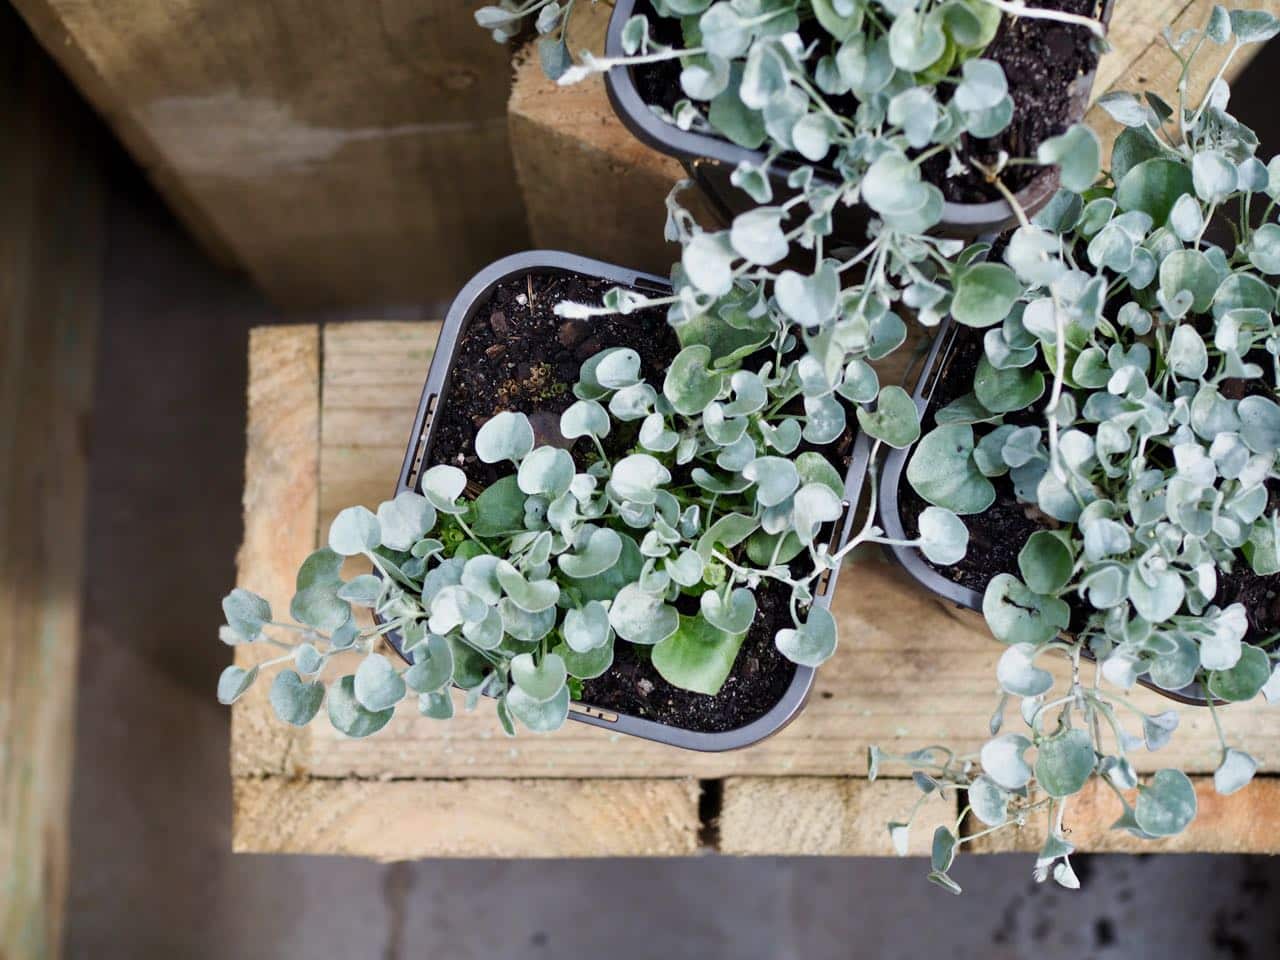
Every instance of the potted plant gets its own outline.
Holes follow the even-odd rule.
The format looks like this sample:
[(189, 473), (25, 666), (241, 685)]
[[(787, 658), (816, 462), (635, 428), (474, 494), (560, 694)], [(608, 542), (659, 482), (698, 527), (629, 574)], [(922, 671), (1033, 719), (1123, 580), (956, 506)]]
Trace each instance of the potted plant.
[[(890, 539), (908, 540), (938, 505), (961, 517), (976, 548), (960, 562), (924, 563), (895, 547), (913, 575), (941, 598), (980, 610), (992, 635), (1007, 646), (996, 669), (1001, 695), (989, 740), (975, 758), (932, 747), (904, 758), (925, 794), (964, 795), (964, 810), (980, 823), (969, 835), (944, 826), (934, 838), (932, 879), (958, 892), (947, 871), (961, 843), (1044, 814), (1050, 837), (1037, 863), (1037, 877), (1075, 886), (1062, 819), (1069, 800), (1096, 776), (1119, 796), (1124, 813), (1115, 826), (1147, 839), (1179, 833), (1196, 814), (1196, 794), (1184, 772), (1166, 768), (1140, 784), (1130, 753), (1166, 744), (1178, 724), (1175, 710), (1148, 716), (1123, 695), (1139, 681), (1213, 712), (1222, 748), (1214, 786), (1226, 795), (1247, 785), (1258, 765), (1248, 753), (1227, 743), (1216, 714), (1226, 703), (1279, 696), (1280, 482), (1280, 331), (1275, 322), (1280, 261), (1280, 158), (1262, 162), (1255, 134), (1226, 112), (1229, 91), (1219, 78), (1198, 105), (1118, 92), (1101, 102), (1126, 129), (1116, 142), (1110, 173), (1084, 192), (1061, 191), (1034, 221), (1025, 220), (988, 262), (975, 259), (956, 276), (951, 326), (933, 349), (917, 392), (926, 432), (912, 450), (891, 456), (884, 472), (884, 524)], [(1186, 77), (1205, 43), (1241, 45), (1274, 37), (1280, 23), (1267, 12), (1216, 9), (1204, 30), (1166, 38)], [(1002, 734), (1004, 703), (1018, 700), (1026, 730)], [(1070, 662), (1069, 686), (1060, 689), (1043, 665), (1055, 657)], [(979, 273), (988, 296), (968, 298), (966, 272)], [(872, 776), (891, 757), (873, 749)], [(908, 827), (899, 822), (890, 828), (900, 844)], [(1081, 668), (1085, 659), (1098, 661), (1091, 678)]]
[(919, 168), (932, 189), (920, 218), (937, 233), (965, 238), (1001, 231), (1017, 224), (1007, 192), (1023, 210), (1037, 211), (1057, 189), (1054, 170), (1031, 162), (1052, 163), (1056, 155), (1049, 143), (1083, 118), (1112, 0), (1057, 0), (1032, 6), (1004, 0), (768, 0), (618, 0), (611, 17), (603, 60), (585, 52), (575, 65), (563, 38), (575, 5), (546, 2), (481, 8), (476, 18), (506, 40), (525, 17), (536, 20), (543, 66), (563, 84), (604, 69), (609, 97), (623, 123), (646, 144), (680, 159), (728, 219), (756, 204), (795, 195), (794, 170), (814, 166), (813, 185), (839, 193), (836, 233), (841, 239), (861, 239), (877, 204), (860, 205), (860, 188), (872, 164), (887, 153)]
[[(462, 290), (449, 313), (427, 379), (395, 496), (373, 511), (357, 506), (337, 515), (325, 546), (302, 562), (290, 613), (298, 624), (276, 622), (265, 599), (237, 588), (224, 600), (224, 641), (280, 645), (281, 655), (251, 670), (230, 666), (219, 681), (219, 699), (233, 703), (269, 664), (280, 664), (269, 697), (282, 721), (308, 723), (326, 700), (333, 725), (350, 736), (366, 736), (387, 724), (399, 700), (413, 695), (427, 717), (452, 716), (451, 685), (466, 690), (469, 704), (490, 697), (504, 729), (554, 730), (568, 717), (685, 747), (713, 750), (744, 746), (778, 730), (799, 710), (816, 667), (835, 650), (835, 624), (827, 608), (841, 557), (875, 532), (869, 526), (852, 535), (852, 512), (870, 452), (846, 410), (875, 425), (852, 392), (818, 385), (790, 321), (765, 301), (759, 283), (743, 276), (693, 322), (668, 325), (666, 311), (680, 302), (663, 281), (579, 257), (541, 251), (491, 264)], [(329, 661), (349, 651), (361, 658), (356, 669), (325, 684), (318, 677)], [(344, 582), (339, 570), (347, 556), (366, 557), (374, 571)], [(404, 666), (378, 650), (385, 636), (404, 659)], [(369, 608), (377, 623), (361, 626), (352, 608)], [(869, 339), (853, 360), (876, 351)]]

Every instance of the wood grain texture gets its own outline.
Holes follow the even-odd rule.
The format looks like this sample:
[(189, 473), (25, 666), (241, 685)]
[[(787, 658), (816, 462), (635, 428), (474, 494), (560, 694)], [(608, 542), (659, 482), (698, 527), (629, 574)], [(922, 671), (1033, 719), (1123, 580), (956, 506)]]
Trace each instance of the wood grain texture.
[(691, 780), (635, 780), (541, 781), (534, 780), (378, 781), (264, 778), (235, 780), (233, 800), (236, 828), (233, 848), (239, 852), (331, 854), (367, 857), (385, 861), (434, 857), (503, 857), (684, 856), (698, 850), (698, 784)]
[(13, 12), (0, 9), (0, 56), (5, 80), (0, 86), (0, 379), (0, 671), (0, 958), (23, 960), (59, 957), (68, 867), (68, 814), (81, 609), (89, 421), (99, 313), (104, 201), (98, 158), (98, 126)]
[[(237, 583), (267, 598), (277, 619), (287, 621), (297, 567), (315, 546), (320, 453), (319, 426), (320, 335), (315, 325), (259, 327), (251, 332), (250, 341), (244, 506), (244, 538), (237, 559)], [(267, 700), (269, 685), (259, 683), (232, 707), (231, 767), (234, 774), (248, 772), (301, 773), (300, 745), (309, 740), (310, 730), (288, 727), (277, 720)], [(236, 647), (236, 663), (244, 667), (272, 656), (271, 647), (243, 645)]]
[[(663, 241), (664, 200), (673, 185), (685, 176), (681, 163), (641, 143), (620, 123), (608, 101), (601, 75), (563, 88), (546, 78), (530, 48), (517, 58), (509, 106), (510, 137), (514, 160), (524, 198), (532, 241), (539, 248), (566, 250), (666, 276), (680, 249)], [(569, 43), (575, 54), (584, 48), (600, 53), (611, 7), (603, 4), (576, 8)]]
[[(1122, 812), (1120, 801), (1110, 789), (1094, 779), (1080, 794), (1070, 800), (1064, 821), (1065, 836), (1079, 849), (1087, 852), (1158, 853), (1218, 852), (1223, 853), (1280, 853), (1280, 779), (1269, 777), (1257, 779), (1244, 790), (1226, 797), (1215, 792), (1211, 776), (1193, 779), (1198, 803), (1198, 816), (1184, 832), (1176, 836), (1154, 841), (1141, 840), (1126, 832), (1109, 829)], [(1040, 817), (1019, 829), (1003, 830), (973, 842), (972, 852), (1036, 852), (1043, 846), (1047, 832), (1047, 822)], [(965, 832), (975, 832), (981, 826), (971, 822)]]
[(177, 212), (213, 253), (240, 264), (275, 301), (294, 306), (444, 299), (486, 262), (526, 246), (526, 225), (510, 158), (505, 116), (510, 51), (474, 25), (471, 5), (438, 0), (378, 0), (354, 4), (336, 0), (272, 0), (246, 5), (209, 0), (21, 0), (16, 4), (49, 49), (116, 131)]
[[(784, 855), (893, 856), (894, 852), (887, 829), (888, 822), (905, 820), (921, 793), (910, 780), (880, 780), (869, 782), (863, 778), (835, 777), (733, 777), (725, 780), (718, 824), (718, 852), (737, 855)], [(954, 827), (958, 812), (954, 802), (934, 799), (922, 805), (911, 826), (908, 855), (927, 856), (936, 826)]]
[[(1109, 35), (1113, 49), (1101, 59), (1093, 94), (1095, 100), (1109, 91), (1155, 91), (1176, 108), (1178, 103), (1177, 85), (1182, 68), (1159, 34), (1167, 24), (1175, 34), (1185, 30), (1203, 28), (1216, 0), (1118, 0)], [(1232, 49), (1230, 45), (1221, 46), (1208, 42), (1201, 49), (1188, 80), (1186, 96), (1188, 104), (1197, 104)], [(1104, 169), (1109, 163), (1111, 146), (1122, 127), (1096, 104), (1086, 115), (1086, 121), (1099, 135), (1104, 145)], [(1262, 49), (1261, 44), (1252, 44), (1241, 49), (1234, 57), (1224, 76), (1230, 83)], [(1232, 8), (1262, 9), (1280, 15), (1280, 0), (1238, 0), (1225, 6)]]

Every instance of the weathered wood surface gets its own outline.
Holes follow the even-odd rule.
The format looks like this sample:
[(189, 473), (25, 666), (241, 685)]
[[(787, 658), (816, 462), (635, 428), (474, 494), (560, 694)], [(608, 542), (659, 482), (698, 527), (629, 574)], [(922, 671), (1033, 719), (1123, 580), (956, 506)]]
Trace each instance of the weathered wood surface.
[[(1112, 90), (1137, 92), (1154, 89), (1176, 108), (1178, 103), (1177, 84), (1182, 67), (1170, 53), (1160, 34), (1166, 25), (1175, 33), (1203, 27), (1217, 0), (1118, 0), (1109, 33), (1112, 50), (1101, 59), (1093, 92), (1094, 100)], [(1230, 51), (1230, 45), (1219, 46), (1210, 42), (1203, 46), (1188, 80), (1186, 98), (1188, 103), (1198, 103)], [(1121, 128), (1102, 108), (1094, 105), (1085, 119), (1101, 137), (1109, 159), (1111, 144)], [(1262, 45), (1252, 44), (1240, 50), (1223, 76), (1229, 82), (1239, 75), (1262, 50)], [(1224, 5), (1230, 8), (1262, 9), (1280, 15), (1280, 0), (1237, 0)]]
[(14, 13), (0, 9), (0, 55), (5, 76), (0, 91), (0, 383), (0, 957), (12, 960), (59, 957), (68, 864), (68, 815), (81, 606), (89, 418), (97, 332), (102, 241), (103, 195), (97, 161), (98, 125)]
[[(822, 668), (807, 710), (781, 734), (748, 750), (716, 755), (678, 751), (572, 722), (556, 735), (505, 739), (492, 715), (483, 709), (445, 724), (423, 720), (409, 704), (379, 736), (359, 741), (337, 735), (322, 717), (300, 732), (281, 726), (270, 714), (263, 687), (234, 707), (232, 766), (238, 780), (303, 778), (359, 782), (364, 795), (376, 796), (388, 780), (424, 782), (468, 777), (500, 784), (506, 779), (560, 780), (567, 796), (595, 778), (636, 782), (636, 790), (655, 791), (657, 781), (726, 778), (720, 846), (725, 852), (887, 853), (883, 821), (908, 809), (908, 784), (889, 780), (869, 784), (848, 779), (865, 773), (865, 747), (874, 742), (896, 753), (942, 741), (970, 751), (980, 746), (995, 699), (994, 664), (1000, 650), (983, 630), (927, 597), (888, 562), (872, 553), (844, 572), (833, 605), (843, 640), (836, 657)], [(251, 359), (245, 542), (237, 582), (266, 594), (278, 611), (287, 609), (294, 569), (339, 509), (355, 502), (374, 506), (392, 492), (438, 326), (434, 324), (368, 323), (266, 329), (254, 333)], [(1134, 757), (1141, 770), (1177, 765), (1207, 775), (1218, 762), (1217, 741), (1207, 711), (1182, 707), (1179, 735), (1164, 752)], [(1222, 712), (1229, 734), (1263, 761), (1264, 774), (1280, 771), (1280, 713), (1258, 703)], [(237, 810), (237, 843), (244, 849), (274, 849), (263, 811)], [(374, 841), (377, 831), (344, 826), (346, 851), (387, 855)], [(1236, 848), (1245, 840), (1201, 830), (1199, 849)], [(1147, 691), (1138, 691), (1133, 702), (1151, 711), (1170, 705)], [(683, 798), (665, 814), (679, 822), (688, 814)], [(1280, 807), (1258, 822), (1280, 828)], [(1268, 808), (1251, 801), (1247, 812), (1257, 820)], [(598, 854), (613, 852), (604, 839)]]
[(525, 219), (510, 157), (505, 116), (510, 52), (474, 24), (472, 3), (409, 0), (274, 0), (246, 5), (207, 0), (21, 0), (16, 4), (49, 50), (109, 122), (182, 219), (213, 253), (244, 268), (272, 298), (285, 305), (396, 303), (443, 300), (485, 262), (527, 246)]
[(237, 851), (355, 855), (386, 861), (433, 857), (514, 857), (677, 856), (695, 854), (699, 843), (698, 783), (688, 779), (644, 780), (439, 780), (381, 781), (266, 778), (236, 780), (234, 788), (235, 825), (234, 844)]
[[(680, 249), (664, 241), (665, 196), (685, 174), (680, 162), (641, 143), (621, 124), (608, 101), (601, 75), (563, 88), (545, 77), (531, 48), (518, 55), (508, 111), (512, 152), (525, 203), (532, 241), (539, 248), (566, 250), (666, 276)], [(600, 54), (611, 6), (600, 4), (575, 9), (569, 41), (573, 53), (588, 49)], [(702, 213), (695, 196), (686, 195), (685, 199)]]

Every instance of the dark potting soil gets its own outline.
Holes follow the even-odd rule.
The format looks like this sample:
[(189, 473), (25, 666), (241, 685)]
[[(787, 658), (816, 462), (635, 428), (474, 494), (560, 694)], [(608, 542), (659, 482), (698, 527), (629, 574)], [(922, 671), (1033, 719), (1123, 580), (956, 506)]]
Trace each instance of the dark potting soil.
[[(659, 385), (680, 346), (661, 309), (640, 310), (630, 315), (567, 321), (554, 315), (554, 305), (564, 300), (595, 304), (616, 284), (573, 274), (549, 273), (503, 282), (475, 315), (459, 340), (453, 376), (438, 413), (428, 464), (450, 463), (465, 470), (473, 494), (511, 471), (509, 466), (485, 464), (474, 455), (474, 437), (480, 426), (501, 410), (523, 411), (531, 418), (540, 442), (569, 446), (558, 434), (559, 415), (574, 401), (572, 390), (582, 363), (602, 349), (626, 345), (640, 354), (644, 379)], [(778, 652), (773, 640), (777, 630), (790, 624), (787, 590), (779, 585), (767, 585), (756, 591), (759, 610), (722, 691), (713, 697), (673, 687), (656, 672), (644, 651), (629, 643), (617, 642), (613, 666), (599, 678), (584, 682), (582, 701), (593, 706), (701, 733), (734, 730), (762, 716), (780, 700), (794, 677), (795, 666)], [(634, 443), (638, 425), (615, 425), (603, 444), (611, 457), (626, 452)], [(581, 467), (592, 454), (590, 441), (581, 441), (570, 449)]]
[[(1007, 476), (991, 479), (997, 493), (993, 505), (981, 515), (961, 517), (970, 533), (970, 545), (965, 557), (957, 565), (941, 566), (920, 558), (945, 578), (983, 594), (990, 579), (1001, 573), (1019, 574), (1017, 556), (1027, 539), (1037, 530), (1054, 528), (1060, 525), (1034, 508), (1017, 500), (1011, 480)], [(1239, 601), (1245, 608), (1250, 630), (1247, 640), (1254, 643), (1263, 643), (1280, 629), (1280, 575), (1258, 576), (1241, 556), (1232, 571), (1218, 571), (1218, 588), (1213, 602), (1222, 608)], [(923, 433), (934, 427), (934, 412), (971, 390), (973, 374), (983, 350), (981, 337), (967, 331), (960, 331), (921, 423)], [(918, 516), (929, 505), (912, 488), (903, 472), (898, 491), (901, 520), (907, 537), (914, 538), (919, 536)], [(1005, 422), (1020, 425), (1043, 423), (1043, 399), (1029, 409), (1005, 415)], [(1066, 598), (1072, 609), (1072, 627), (1079, 627), (1091, 609), (1074, 595)], [(1267, 513), (1280, 508), (1280, 484), (1269, 480)], [(1237, 399), (1247, 393), (1269, 392), (1258, 380), (1237, 382), (1248, 387), (1234, 391)], [(1233, 395), (1232, 381), (1224, 381), (1223, 394)]]
[[(1013, 121), (995, 139), (963, 138), (957, 151), (962, 159), (974, 159), (991, 166), (1002, 150), (1012, 157), (1032, 157), (1041, 142), (1064, 132), (1074, 119), (1069, 93), (1071, 82), (1095, 69), (1098, 59), (1087, 28), (1039, 19), (1005, 16), (993, 41), (981, 55), (1003, 65), (1014, 104)], [(926, 161), (922, 169), (927, 179), (940, 187), (947, 201), (977, 203), (999, 199), (1001, 194), (974, 169), (954, 177), (945, 176), (950, 157), (944, 153)], [(679, 84), (681, 68), (677, 59), (632, 67), (636, 87), (644, 102), (670, 111), (685, 95)], [(652, 37), (663, 44), (677, 45), (682, 42), (678, 19), (656, 16), (648, 2), (637, 3), (636, 12), (649, 14)], [(1038, 0), (1029, 6), (1094, 16), (1101, 10), (1100, 0)], [(1024, 188), (1041, 170), (1033, 164), (1009, 167), (1002, 175), (1002, 182), (1013, 192)], [(833, 44), (831, 37), (813, 20), (801, 23), (800, 34), (806, 44), (818, 41), (825, 49)], [(859, 103), (851, 94), (827, 99), (836, 112), (851, 116)], [(948, 97), (953, 86), (939, 85), (940, 96)]]

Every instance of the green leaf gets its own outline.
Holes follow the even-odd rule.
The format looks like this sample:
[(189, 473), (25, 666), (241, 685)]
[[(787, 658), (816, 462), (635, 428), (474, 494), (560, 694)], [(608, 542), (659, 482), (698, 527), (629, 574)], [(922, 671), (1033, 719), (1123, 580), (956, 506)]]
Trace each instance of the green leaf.
[(954, 564), (964, 558), (969, 543), (969, 531), (963, 522), (952, 512), (943, 508), (931, 506), (921, 512), (918, 521), (920, 536), (920, 549), (931, 562), (943, 566)]
[(585, 653), (607, 646), (612, 636), (607, 609), (600, 601), (590, 601), (580, 609), (571, 609), (566, 612), (562, 631), (568, 646), (574, 653)]
[(574, 651), (565, 644), (558, 644), (553, 651), (564, 659), (570, 677), (582, 680), (594, 679), (604, 674), (612, 666), (614, 655), (614, 643), (610, 632), (608, 641), (601, 646), (582, 652)]
[(1203, 313), (1209, 309), (1219, 285), (1218, 274), (1205, 254), (1198, 250), (1184, 249), (1172, 251), (1162, 262), (1159, 269), (1160, 292), (1170, 301), (1181, 291), (1186, 290), (1192, 294), (1191, 312), (1198, 314)]
[(1032, 533), (1018, 555), (1019, 568), (1025, 583), (1034, 592), (1045, 595), (1056, 594), (1065, 588), (1070, 579), (1074, 564), (1074, 557), (1067, 537), (1054, 531), (1041, 530)]
[(609, 622), (617, 634), (625, 640), (642, 645), (654, 645), (672, 634), (679, 626), (678, 615), (675, 608), (664, 603), (662, 597), (644, 592), (637, 584), (631, 583), (624, 587), (618, 594), (609, 611)]
[(1175, 204), (1181, 196), (1194, 192), (1191, 172), (1185, 165), (1163, 158), (1154, 158), (1140, 162), (1127, 171), (1120, 180), (1115, 195), (1116, 202), (1122, 211), (1140, 210), (1151, 216), (1155, 227), (1160, 227), (1166, 223)]
[(781, 225), (785, 213), (781, 207), (759, 207), (734, 217), (730, 232), (730, 243), (737, 254), (752, 263), (767, 266), (776, 263), (787, 255), (789, 247)]
[(393, 500), (383, 502), (378, 508), (377, 519), (380, 528), (382, 544), (393, 550), (408, 551), (434, 527), (436, 520), (436, 512), (427, 499), (419, 494), (409, 491), (400, 491)]
[(1039, 371), (1028, 367), (1011, 367), (1002, 369), (994, 367), (984, 353), (979, 359), (974, 378), (974, 392), (979, 402), (992, 413), (1004, 413), (1028, 408), (1043, 395), (1045, 387), (1044, 375)]
[(837, 640), (837, 628), (833, 617), (826, 608), (815, 606), (810, 609), (806, 621), (796, 629), (786, 628), (779, 630), (775, 637), (775, 645), (788, 659), (803, 666), (818, 667), (835, 652)]
[(658, 488), (670, 482), (672, 474), (657, 460), (648, 454), (632, 454), (616, 462), (608, 484), (620, 498), (639, 504), (651, 504), (656, 501)]
[[(759, 148), (767, 136), (762, 116), (759, 111), (751, 109), (744, 104), (739, 94), (743, 70), (741, 62), (733, 62), (731, 66), (730, 80), (724, 91), (712, 100), (708, 113), (708, 119), (712, 126), (737, 145), (753, 150)], [(706, 32), (706, 19), (716, 10), (729, 7), (728, 3), (717, 3), (703, 18), (703, 35), (710, 52), (729, 57), (733, 55), (713, 46), (713, 35)]]
[(471, 527), (477, 535), (483, 537), (492, 537), (524, 531), (524, 522), (526, 495), (521, 491), (515, 475), (510, 475), (499, 479), (486, 488), (474, 501), (475, 519)]
[(970, 785), (967, 796), (970, 807), (976, 817), (986, 826), (1000, 826), (1008, 821), (1008, 794), (986, 773), (976, 778)]
[(557, 559), (558, 564), (567, 576), (577, 579), (584, 579), (600, 575), (617, 563), (623, 549), (622, 537), (611, 528), (601, 527), (590, 530), (585, 543), (579, 543), (575, 553), (561, 554)]
[(1032, 769), (1026, 762), (1023, 755), (1031, 746), (1031, 741), (1023, 736), (1015, 734), (1004, 734), (985, 743), (980, 752), (980, 762), (985, 773), (999, 786), (1006, 790), (1019, 790), (1027, 785), (1032, 775)]
[(507, 411), (502, 411), (485, 422), (478, 431), (474, 442), (477, 455), (484, 463), (495, 463), (506, 460), (518, 464), (533, 448), (535, 435), (526, 414)]
[(756, 458), (742, 469), (742, 476), (756, 484), (756, 499), (762, 507), (772, 507), (781, 504), (793, 495), (800, 483), (798, 470), (791, 460), (779, 457), (768, 456)]
[(607, 436), (610, 430), (610, 418), (604, 407), (594, 400), (577, 400), (561, 414), (560, 427), (561, 434), (567, 439), (574, 439), (585, 436), (601, 438)]
[(367, 710), (374, 713), (394, 707), (406, 694), (406, 685), (404, 680), (385, 656), (374, 653), (368, 655), (360, 664), (354, 676), (353, 691), (358, 702)]
[(328, 541), (330, 549), (343, 556), (352, 556), (371, 552), (380, 544), (381, 533), (379, 523), (375, 515), (362, 505), (344, 509), (334, 519), (330, 528)]
[(678, 413), (688, 416), (699, 414), (712, 401), (716, 399), (723, 385), (723, 375), (710, 372), (711, 352), (706, 345), (692, 345), (681, 350), (671, 363), (663, 384), (663, 393)]
[(1043, 741), (1038, 745), (1035, 774), (1041, 788), (1051, 797), (1064, 798), (1079, 792), (1088, 780), (1094, 768), (1095, 754), (1091, 737), (1086, 731), (1079, 729), (1070, 729), (1054, 737)]
[(1139, 786), (1139, 794), (1134, 813), (1138, 827), (1152, 837), (1164, 837), (1179, 834), (1194, 818), (1197, 811), (1197, 800), (1192, 783), (1183, 772), (1173, 769), (1164, 769), (1156, 773), (1149, 784)]
[(559, 691), (551, 700), (539, 701), (531, 697), (519, 687), (514, 687), (508, 690), (505, 696), (505, 702), (512, 716), (533, 732), (550, 732), (559, 729), (567, 718), (570, 700), (568, 688), (562, 685)]
[(530, 581), (510, 563), (501, 559), (495, 568), (498, 579), (511, 601), (522, 610), (531, 614), (537, 614), (555, 607), (561, 591), (554, 581), (543, 579)]
[(1014, 644), (1003, 653), (997, 665), (997, 680), (1002, 690), (1012, 695), (1022, 697), (1036, 697), (1046, 692), (1052, 687), (1053, 679), (1051, 674), (1033, 664), (1037, 648), (1030, 644)]
[(1002, 321), (1024, 290), (1013, 270), (1003, 264), (989, 263), (978, 263), (964, 270), (956, 282), (952, 305), (952, 314), (957, 321), (971, 327), (988, 327)]
[(298, 622), (322, 631), (333, 633), (351, 620), (351, 605), (337, 596), (344, 582), (339, 575), (344, 559), (330, 548), (321, 548), (308, 556), (299, 569), (296, 579), (296, 591), (291, 603), (291, 616)]
[(217, 686), (217, 700), (224, 705), (231, 705), (250, 688), (257, 678), (259, 669), (255, 666), (247, 670), (238, 666), (232, 665), (225, 668), (220, 675)]
[(450, 694), (448, 690), (423, 694), (419, 695), (419, 711), (421, 715), (432, 719), (445, 720), (451, 719), (454, 715), (454, 705)]
[(880, 389), (875, 411), (870, 411), (862, 407), (857, 408), (856, 415), (861, 428), (870, 436), (898, 449), (907, 448), (920, 437), (919, 417), (915, 403), (904, 389), (894, 384)]
[(989, 627), (997, 639), (1008, 644), (1027, 643), (1037, 645), (1051, 640), (1068, 625), (1070, 617), (1069, 606), (1060, 598), (1036, 594), (1011, 574), (1001, 573), (991, 579), (984, 593), (983, 613)]
[(1253, 699), (1267, 683), (1271, 675), (1271, 662), (1266, 652), (1260, 648), (1249, 644), (1244, 644), (1240, 658), (1232, 669), (1210, 672), (1208, 680), (1209, 693), (1227, 702), (1241, 702)]
[(371, 574), (363, 574), (344, 584), (338, 591), (338, 596), (342, 599), (363, 607), (372, 608), (376, 606), (381, 595), (384, 584), (380, 578)]
[(264, 626), (271, 621), (272, 615), (269, 603), (259, 595), (240, 588), (234, 588), (222, 601), (222, 609), (228, 625), (245, 640), (252, 641), (260, 638)]
[(913, 489), (930, 504), (946, 508), (961, 516), (984, 512), (995, 501), (995, 488), (973, 462), (974, 438), (972, 427), (962, 424), (950, 424), (937, 427), (919, 441), (907, 466), (907, 479)]
[(428, 469), (421, 478), (420, 485), (424, 495), (438, 511), (453, 515), (464, 513), (467, 506), (457, 504), (458, 497), (463, 493), (467, 482), (466, 475), (459, 468), (446, 464), (438, 464)]
[(1215, 790), (1222, 795), (1231, 795), (1246, 786), (1253, 778), (1258, 768), (1258, 761), (1245, 751), (1229, 748), (1224, 753), (1222, 761), (1214, 775)]
[(910, 73), (923, 71), (944, 55), (947, 41), (941, 25), (941, 16), (925, 15), (908, 8), (900, 10), (888, 33), (890, 58), (895, 66)]
[(548, 653), (538, 661), (529, 653), (522, 653), (512, 659), (510, 667), (512, 680), (521, 691), (534, 701), (541, 703), (549, 701), (556, 697), (564, 687), (568, 674), (565, 662), (558, 654)]
[(568, 490), (576, 473), (572, 456), (565, 449), (549, 446), (542, 446), (535, 449), (521, 461), (517, 474), (517, 482), (520, 490), (531, 496), (543, 496), (552, 501)]
[(269, 691), (269, 700), (277, 717), (283, 722), (297, 726), (304, 726), (312, 720), (318, 712), (323, 701), (325, 693), (324, 686), (319, 682), (304, 682), (297, 672), (287, 668), (277, 674)]
[(746, 633), (729, 633), (711, 624), (702, 615), (688, 616), (680, 615), (677, 630), (652, 648), (652, 664), (662, 677), (677, 687), (708, 695), (718, 694), (731, 670)]
[(791, 270), (783, 270), (775, 282), (774, 291), (779, 306), (786, 315), (806, 328), (819, 327), (834, 317), (840, 290), (840, 281), (834, 266), (825, 260), (813, 275), (803, 275)]
[(936, 873), (945, 874), (954, 861), (958, 840), (947, 826), (938, 826), (934, 831), (931, 847), (931, 867)]
[(1064, 188), (1080, 193), (1090, 189), (1101, 171), (1101, 145), (1096, 133), (1084, 124), (1075, 124), (1062, 134), (1042, 142), (1037, 151), (1037, 159), (1042, 164), (1059, 166), (1061, 183)]
[(379, 711), (370, 711), (361, 704), (355, 693), (355, 676), (349, 675), (335, 681), (330, 685), (327, 698), (329, 718), (335, 729), (348, 736), (355, 738), (362, 738), (377, 732), (389, 722), (394, 713), (394, 707), (389, 707)]
[(430, 634), (425, 646), (420, 646), (414, 650), (414, 664), (404, 673), (404, 681), (409, 688), (418, 693), (429, 693), (441, 690), (452, 681), (454, 673), (454, 659), (453, 650), (449, 642), (439, 635)]
[(843, 512), (843, 502), (840, 494), (834, 492), (830, 486), (824, 483), (805, 483), (795, 495), (793, 501), (793, 523), (794, 531), (800, 542), (805, 545), (811, 544), (823, 524), (838, 520)]
[(711, 625), (724, 632), (733, 634), (746, 633), (754, 620), (757, 608), (754, 594), (747, 588), (739, 587), (732, 590), (727, 605), (722, 599), (719, 593), (715, 590), (704, 591), (700, 598), (701, 616)]

